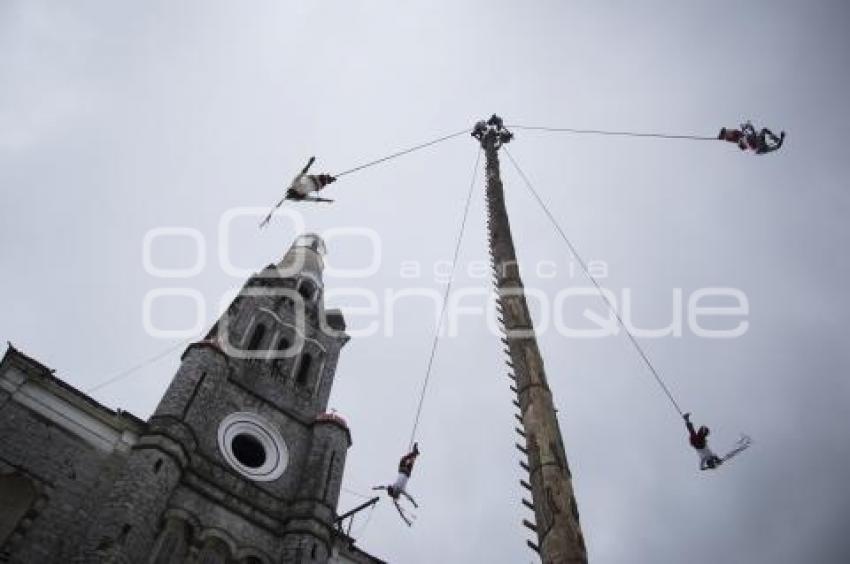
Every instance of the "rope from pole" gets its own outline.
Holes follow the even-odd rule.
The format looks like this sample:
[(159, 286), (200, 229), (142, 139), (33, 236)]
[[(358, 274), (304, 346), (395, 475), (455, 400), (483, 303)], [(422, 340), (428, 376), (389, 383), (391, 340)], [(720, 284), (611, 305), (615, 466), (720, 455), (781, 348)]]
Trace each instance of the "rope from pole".
[(706, 141), (716, 141), (719, 139), (715, 136), (704, 136), (680, 134), (673, 134), (650, 132), (616, 131), (589, 129), (559, 128), (554, 127), (540, 126), (509, 125), (506, 127), (519, 130), (572, 133), (577, 134), (589, 134), (611, 136), (641, 137), (648, 138), (676, 139)]
[(670, 390), (642, 347), (628, 328), (616, 308), (606, 295), (598, 281), (592, 276), (586, 263), (537, 192), (526, 175), (506, 147), (503, 148), (509, 159), (529, 190), (567, 246), (569, 250), (580, 265), (585, 276), (596, 288), (612, 315), (613, 314), (644, 363), (655, 379), (657, 383), (679, 415), (683, 416), (683, 412)]
[(429, 356), (425, 375), (422, 386), (409, 442), (408, 449), (412, 448), (415, 441), (428, 386), (431, 378), (433, 363), (440, 337), (440, 332), (445, 316), (449, 296), (454, 279), (460, 250), (467, 221), (473, 191), (477, 177), (482, 152), (480, 148), (477, 154), (464, 210), (455, 245), (451, 271), (447, 285), (444, 292), (442, 304), (435, 331)]
[(364, 169), (384, 162), (448, 140), (469, 132), (469, 127), (464, 129), (406, 149), (394, 153), (338, 173), (333, 176), (338, 178)]

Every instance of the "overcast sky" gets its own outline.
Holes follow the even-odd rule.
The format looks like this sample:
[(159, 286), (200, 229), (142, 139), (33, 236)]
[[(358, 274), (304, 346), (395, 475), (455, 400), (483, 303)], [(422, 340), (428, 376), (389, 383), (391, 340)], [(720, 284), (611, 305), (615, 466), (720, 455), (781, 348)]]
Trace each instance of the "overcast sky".
[[(294, 235), (286, 220), (259, 232), (254, 217), (237, 217), (225, 239), (219, 227), (227, 212), (244, 207), (267, 208), (310, 154), (319, 157), (314, 170), (334, 173), (473, 124), (494, 111), (516, 124), (712, 135), (745, 119), (789, 133), (781, 152), (757, 158), (724, 143), (582, 136), (518, 131), (510, 149), (586, 259), (605, 261), (609, 274), (600, 281), (617, 296), (630, 289), (637, 325), (658, 328), (670, 323), (676, 288), (687, 298), (702, 287), (736, 287), (749, 299), (748, 332), (737, 339), (703, 339), (685, 327), (682, 337), (641, 339), (683, 407), (713, 428), (712, 443), (722, 453), (745, 431), (757, 442), (720, 472), (700, 473), (680, 421), (624, 337), (570, 339), (551, 328), (540, 331), (540, 343), (562, 425), (592, 563), (670, 562), (827, 563), (850, 561), (849, 349), (847, 343), (850, 189), (847, 145), (850, 54), (850, 8), (842, 1), (572, 2), (55, 2), (4, 0), (0, 13), (0, 336), (58, 371), (59, 376), (84, 391), (182, 341), (155, 337), (144, 328), (143, 303), (150, 290), (188, 288), (203, 297), (202, 328), (212, 324), (220, 301), (252, 271), (280, 258)], [(513, 414), (500, 344), (479, 315), (465, 315), (458, 335), (441, 341), (419, 433), (423, 453), (409, 487), (422, 506), (414, 528), (404, 527), (386, 501), (353, 531), (365, 549), (394, 563), (534, 562), (526, 543)], [(378, 272), (362, 280), (328, 275), (326, 287), (374, 292), (383, 318), (386, 291), (444, 288), (433, 267), (451, 256), (477, 149), (473, 139), (464, 136), (341, 179), (328, 190), (334, 206), (299, 206), (308, 231), (365, 226), (380, 235)], [(346, 488), (360, 493), (391, 478), (407, 443), (436, 320), (426, 300), (409, 298), (395, 304), (394, 333), (353, 338), (343, 351), (331, 404), (349, 419), (354, 439), (346, 470)], [(587, 283), (505, 158), (505, 189), (526, 285), (547, 296)], [(187, 279), (153, 276), (142, 260), (145, 234), (162, 226), (194, 229), (204, 237), (203, 264)], [(179, 349), (93, 396), (147, 418), (178, 367)], [(486, 289), (488, 281), (465, 272), (470, 262), (487, 260), (482, 183), (478, 175), (455, 289)], [(172, 297), (153, 302), (151, 320), (161, 329), (192, 330), (197, 318), (191, 299)], [(155, 240), (151, 259), (159, 268), (190, 268), (199, 255), (190, 238)], [(366, 238), (338, 237), (329, 242), (329, 260), (341, 267), (363, 267), (373, 258)], [(347, 312), (352, 331), (369, 326), (363, 299), (348, 293), (329, 300)], [(555, 260), (558, 274), (541, 279), (534, 265)], [(420, 277), (405, 277), (409, 260), (424, 265)], [(571, 304), (604, 312), (597, 299)], [(360, 501), (346, 492), (341, 510)]]

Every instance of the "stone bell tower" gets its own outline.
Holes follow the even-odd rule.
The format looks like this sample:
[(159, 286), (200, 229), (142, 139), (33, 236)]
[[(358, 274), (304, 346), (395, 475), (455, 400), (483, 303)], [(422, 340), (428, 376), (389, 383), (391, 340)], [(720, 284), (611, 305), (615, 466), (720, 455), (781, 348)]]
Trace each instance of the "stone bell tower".
[(90, 529), (75, 561), (82, 562), (231, 563), (328, 562), (333, 546), (333, 525), (347, 450), (352, 445), (349, 431), (343, 419), (326, 412), (340, 351), (348, 339), (340, 311), (324, 309), (323, 261), (326, 247), (320, 237), (310, 234), (298, 237), (281, 261), (252, 276), (204, 340), (189, 345), (174, 378), (139, 440)]

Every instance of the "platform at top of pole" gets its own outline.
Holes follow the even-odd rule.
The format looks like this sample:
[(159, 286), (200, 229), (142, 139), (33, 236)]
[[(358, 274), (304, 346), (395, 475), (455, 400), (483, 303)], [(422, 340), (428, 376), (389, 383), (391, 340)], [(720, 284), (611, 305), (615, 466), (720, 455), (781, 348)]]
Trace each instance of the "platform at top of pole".
[(513, 138), (513, 134), (504, 125), (503, 119), (494, 113), (488, 120), (481, 120), (476, 123), (471, 134), (474, 137), (479, 140), (482, 146), (486, 149), (488, 145), (492, 143), (493, 148), (497, 150), (504, 144), (510, 142)]

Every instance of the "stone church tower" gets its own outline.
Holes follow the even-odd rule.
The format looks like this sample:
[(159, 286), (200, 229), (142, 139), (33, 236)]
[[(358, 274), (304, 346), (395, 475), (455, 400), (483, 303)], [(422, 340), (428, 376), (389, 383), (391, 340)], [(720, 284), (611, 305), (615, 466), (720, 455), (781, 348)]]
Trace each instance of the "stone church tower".
[[(107, 456), (102, 468), (113, 477), (104, 484), (91, 486), (89, 495), (98, 496), (85, 527), (71, 528), (80, 538), (56, 551), (41, 551), (51, 562), (127, 562), (222, 564), (381, 562), (353, 547), (351, 541), (335, 528), (336, 511), (347, 451), (353, 442), (345, 421), (326, 410), (339, 355), (348, 338), (341, 312), (323, 308), (323, 241), (316, 235), (299, 236), (282, 260), (251, 277), (204, 340), (191, 344), (183, 354), (180, 368), (148, 422), (135, 422), (127, 448)], [(0, 426), (0, 445), (7, 441)], [(18, 539), (18, 546), (26, 547), (25, 537)]]

